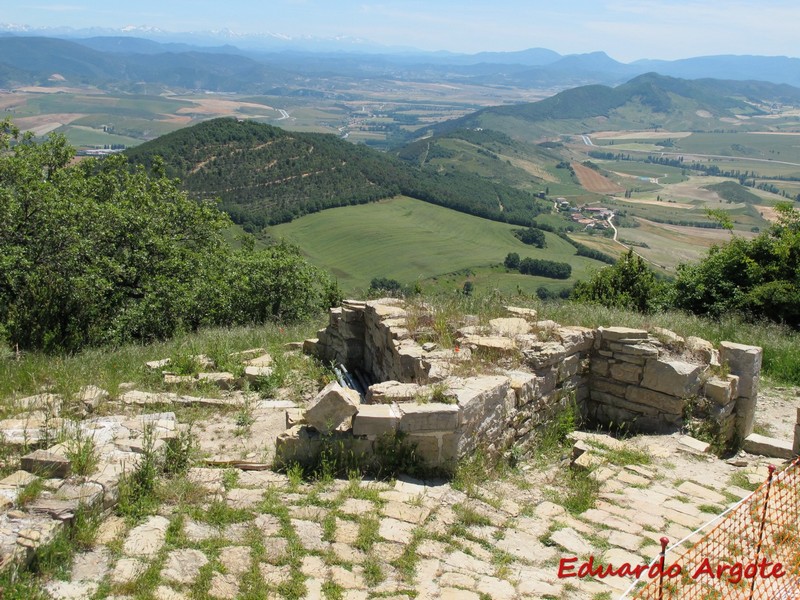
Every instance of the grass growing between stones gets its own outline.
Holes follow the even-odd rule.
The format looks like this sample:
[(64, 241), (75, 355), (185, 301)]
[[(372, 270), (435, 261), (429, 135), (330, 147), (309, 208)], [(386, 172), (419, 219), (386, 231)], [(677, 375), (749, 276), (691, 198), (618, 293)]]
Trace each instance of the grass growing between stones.
[(72, 523), (67, 525), (57, 533), (52, 541), (37, 551), (30, 565), (26, 569), (6, 568), (0, 575), (0, 597), (4, 600), (46, 600), (51, 597), (40, 588), (43, 579), (66, 579), (75, 554), (91, 547), (99, 522), (99, 514), (82, 506), (76, 513)]

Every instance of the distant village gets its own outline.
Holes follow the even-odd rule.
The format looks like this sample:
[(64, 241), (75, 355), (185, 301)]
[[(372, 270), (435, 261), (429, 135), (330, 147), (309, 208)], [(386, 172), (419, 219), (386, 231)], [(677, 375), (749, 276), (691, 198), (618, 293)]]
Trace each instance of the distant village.
[(575, 223), (583, 226), (588, 229), (592, 228), (599, 229), (607, 229), (610, 227), (608, 220), (615, 215), (612, 209), (600, 206), (587, 206), (585, 205), (576, 207), (571, 205), (564, 197), (558, 197), (555, 201), (559, 211), (570, 213), (570, 219)]

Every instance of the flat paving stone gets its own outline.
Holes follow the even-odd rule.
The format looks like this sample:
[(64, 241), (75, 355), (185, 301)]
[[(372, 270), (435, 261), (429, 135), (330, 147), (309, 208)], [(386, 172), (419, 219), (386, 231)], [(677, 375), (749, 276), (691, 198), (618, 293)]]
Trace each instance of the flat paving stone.
[(203, 552), (195, 549), (181, 549), (170, 552), (161, 571), (161, 577), (167, 581), (185, 585), (189, 585), (193, 584), (199, 574), (201, 568), (210, 562)]
[(151, 516), (147, 521), (131, 530), (123, 545), (123, 553), (129, 556), (147, 558), (153, 558), (157, 555), (164, 543), (166, 535), (166, 531), (169, 525), (169, 520), (161, 516)]
[(221, 549), (219, 555), (218, 560), (228, 574), (237, 575), (242, 575), (250, 569), (251, 563), (251, 551), (250, 547), (244, 546), (229, 546)]
[(134, 558), (123, 558), (118, 560), (110, 574), (110, 580), (113, 584), (120, 585), (124, 585), (132, 582), (142, 575), (147, 568), (147, 563), (141, 560)]
[(392, 518), (384, 518), (380, 520), (379, 533), (380, 537), (386, 540), (396, 542), (402, 544), (409, 544), (413, 537), (414, 525), (410, 523)]
[(308, 550), (322, 551), (328, 548), (329, 544), (323, 540), (323, 528), (319, 523), (303, 520), (292, 519), (291, 523), (303, 547)]
[(718, 493), (703, 486), (697, 484), (687, 480), (677, 487), (677, 489), (680, 493), (687, 494), (704, 501), (719, 504), (724, 504), (726, 501), (726, 497)]
[(232, 574), (215, 573), (212, 577), (208, 592), (209, 595), (219, 600), (228, 600), (236, 597), (239, 591), (239, 576)]

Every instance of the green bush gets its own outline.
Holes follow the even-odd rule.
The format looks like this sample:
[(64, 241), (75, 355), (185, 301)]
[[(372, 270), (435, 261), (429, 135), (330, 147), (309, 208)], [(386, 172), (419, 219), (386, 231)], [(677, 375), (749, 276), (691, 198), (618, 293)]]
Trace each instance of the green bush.
[(25, 349), (71, 352), (90, 345), (166, 338), (181, 330), (194, 330), (201, 326), (260, 323), (269, 320), (297, 321), (340, 300), (337, 288), (324, 273), (309, 265), (294, 247), (281, 245), (258, 252), (248, 247), (234, 253), (221, 236), (230, 221), (212, 202), (196, 202), (178, 189), (177, 182), (164, 177), (158, 161), (149, 175), (142, 167), (131, 170), (120, 155), (69, 165), (74, 152), (63, 136), (55, 135), (40, 144), (27, 135), (22, 138), (7, 119), (0, 127), (0, 167), (0, 331), (8, 342)]
[(642, 258), (629, 250), (615, 265), (601, 269), (588, 282), (578, 281), (572, 293), (572, 298), (579, 301), (602, 304), (606, 306), (636, 310), (643, 313), (649, 313), (663, 306), (667, 301), (668, 286), (656, 279), (655, 275)]

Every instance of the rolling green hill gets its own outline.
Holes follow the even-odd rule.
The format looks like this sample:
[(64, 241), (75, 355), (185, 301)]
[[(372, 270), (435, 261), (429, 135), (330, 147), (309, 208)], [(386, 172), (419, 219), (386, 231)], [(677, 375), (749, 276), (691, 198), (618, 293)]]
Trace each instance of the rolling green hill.
[(221, 208), (230, 214), (234, 221), (250, 231), (329, 208), (370, 202), (402, 194), (459, 211), (503, 222), (527, 225), (541, 212), (549, 210), (549, 205), (536, 199), (529, 193), (476, 175), (448, 170), (423, 170), (367, 147), (352, 144), (333, 135), (290, 132), (257, 122), (232, 119), (216, 119), (171, 133), (127, 151), (130, 162), (152, 167), (158, 156), (162, 157), (167, 174), (181, 179), (184, 189), (197, 198), (221, 198)]
[[(541, 249), (523, 244), (513, 234), (514, 226), (494, 222), (435, 206), (410, 198), (400, 197), (367, 205), (339, 208), (308, 216), (267, 229), (273, 237), (285, 239), (299, 246), (313, 264), (327, 269), (336, 276), (342, 289), (348, 292), (367, 289), (372, 278), (383, 277), (395, 279), (406, 285), (421, 282), (424, 287), (437, 286), (436, 278), (459, 289), (466, 278), (465, 270), (475, 274), (477, 288), (498, 288), (508, 292), (521, 288), (525, 293), (534, 293), (539, 286), (561, 289), (605, 265), (601, 262), (578, 256), (574, 247), (554, 234), (546, 233), (547, 248)], [(572, 265), (572, 278), (566, 281), (518, 274), (499, 267), (509, 252), (516, 252), (522, 257), (568, 262)]]
[(769, 101), (800, 103), (800, 89), (785, 85), (747, 81), (727, 81), (711, 79), (685, 80), (648, 73), (637, 77), (620, 86), (588, 85), (567, 90), (538, 102), (486, 108), (461, 118), (439, 124), (432, 131), (440, 134), (464, 128), (473, 129), (478, 128), (493, 129), (517, 138), (565, 133), (578, 133), (602, 129), (634, 129), (662, 127), (669, 129), (701, 129), (708, 124), (706, 113), (716, 117), (766, 114), (762, 104)]

